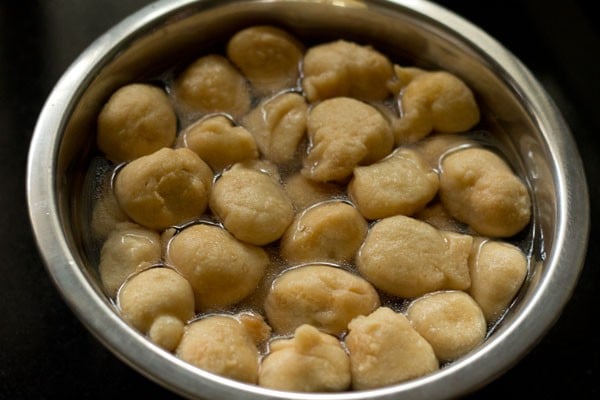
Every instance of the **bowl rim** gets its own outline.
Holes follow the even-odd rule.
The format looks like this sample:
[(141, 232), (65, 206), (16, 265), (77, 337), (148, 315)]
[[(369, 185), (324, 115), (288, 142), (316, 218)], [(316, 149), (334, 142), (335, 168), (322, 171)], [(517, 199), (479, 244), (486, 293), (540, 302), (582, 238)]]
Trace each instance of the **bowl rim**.
[[(590, 216), (588, 192), (583, 166), (571, 132), (556, 106), (540, 84), (527, 68), (506, 49), (482, 30), (449, 10), (428, 1), (394, 0), (376, 0), (366, 2), (400, 12), (408, 10), (421, 18), (433, 19), (483, 54), (493, 54), (495, 61), (510, 78), (537, 122), (548, 147), (557, 199), (556, 231), (552, 246), (562, 251), (551, 253), (545, 261), (545, 269), (534, 295), (507, 328), (499, 331), (487, 341), (484, 352), (475, 352), (433, 374), (397, 385), (366, 391), (329, 394), (312, 394), (283, 392), (237, 382), (195, 368), (149, 342), (119, 317), (110, 303), (100, 297), (72, 254), (61, 225), (59, 201), (57, 194), (57, 161), (63, 132), (71, 112), (92, 79), (121, 46), (168, 15), (192, 5), (202, 4), (203, 9), (234, 3), (235, 0), (163, 0), (148, 5), (123, 20), (93, 42), (71, 65), (57, 83), (44, 104), (33, 133), (27, 161), (26, 189), (30, 220), (38, 248), (50, 276), (66, 303), (92, 334), (120, 359), (140, 373), (171, 390), (186, 397), (229, 398), (234, 395), (241, 399), (391, 399), (401, 395), (408, 399), (423, 399), (453, 397), (470, 392), (496, 378), (523, 357), (544, 335), (556, 321), (572, 294), (583, 266), (590, 228)], [(519, 334), (524, 328), (529, 332), (527, 336)], [(546, 311), (542, 313), (536, 312), (542, 306)]]

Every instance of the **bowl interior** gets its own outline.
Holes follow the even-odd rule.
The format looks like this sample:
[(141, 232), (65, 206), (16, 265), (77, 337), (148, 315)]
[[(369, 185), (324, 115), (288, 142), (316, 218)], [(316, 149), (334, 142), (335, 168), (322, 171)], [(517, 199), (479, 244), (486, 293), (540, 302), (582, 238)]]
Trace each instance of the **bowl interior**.
[[(527, 179), (534, 201), (534, 237), (529, 276), (513, 307), (485, 344), (468, 356), (430, 376), (407, 383), (365, 393), (346, 393), (326, 398), (371, 398), (403, 394), (409, 398), (432, 398), (454, 396), (473, 390), (501, 373), (524, 354), (554, 322), (574, 287), (582, 261), (587, 237), (587, 197), (582, 169), (568, 130), (552, 103), (528, 71), (493, 39), (457, 16), (427, 2), (379, 1), (256, 1), (167, 1), (154, 4), (133, 15), (100, 38), (81, 56), (58, 84), (42, 114), (32, 144), (29, 181), (32, 222), (51, 275), (67, 301), (95, 335), (121, 358), (151, 378), (184, 395), (192, 397), (200, 393), (213, 398), (229, 396), (283, 398), (276, 392), (232, 382), (192, 368), (152, 345), (120, 320), (112, 303), (103, 293), (98, 281), (94, 251), (89, 244), (90, 209), (89, 182), (86, 172), (97, 153), (95, 146), (96, 115), (112, 92), (124, 84), (155, 79), (197, 57), (212, 51), (221, 52), (225, 41), (242, 27), (259, 24), (273, 24), (288, 30), (307, 44), (342, 38), (374, 46), (398, 64), (446, 70), (459, 76), (471, 86), (485, 115), (482, 125), (493, 131), (516, 171)], [(574, 235), (579, 244), (564, 246), (565, 237)], [(43, 221), (45, 211), (53, 213), (53, 220)], [(52, 172), (50, 178), (39, 170), (44, 168)], [(39, 203), (44, 196), (48, 200), (40, 210)], [(584, 226), (576, 233), (573, 224)], [(320, 395), (297, 395), (302, 399)], [(35, 157), (43, 160), (37, 164), (31, 161)], [(567, 272), (566, 259), (573, 265)], [(578, 191), (584, 195), (569, 196)], [(573, 209), (583, 210), (577, 216)]]

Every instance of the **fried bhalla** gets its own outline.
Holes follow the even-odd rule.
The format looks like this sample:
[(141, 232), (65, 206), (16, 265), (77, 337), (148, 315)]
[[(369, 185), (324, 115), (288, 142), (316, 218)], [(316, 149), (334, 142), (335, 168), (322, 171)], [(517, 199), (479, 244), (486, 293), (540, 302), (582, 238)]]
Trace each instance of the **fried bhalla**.
[(340, 181), (349, 177), (352, 173), (355, 166), (363, 164), (370, 164), (386, 156), (392, 151), (393, 139), (388, 122), (379, 111), (372, 106), (358, 100), (346, 97), (339, 97), (323, 101), (310, 110), (308, 117), (307, 132), (311, 143), (308, 154), (304, 160), (302, 172), (306, 177), (316, 181)]
[(351, 378), (349, 358), (338, 339), (322, 332), (310, 325), (302, 325), (296, 329), (292, 338), (286, 339), (277, 339), (271, 342), (269, 346), (270, 351), (261, 363), (258, 385), (274, 389), (301, 392), (326, 392), (343, 391), (349, 387)]
[(379, 296), (373, 287), (364, 279), (340, 268), (323, 265), (306, 265), (286, 271), (275, 280), (267, 297), (264, 306), (268, 321), (275, 331), (283, 334), (292, 332), (302, 324), (309, 324), (328, 333), (339, 335), (346, 330), (348, 322), (358, 315), (367, 315), (380, 305)]
[(209, 166), (192, 151), (185, 148), (175, 149), (164, 148), (154, 153), (137, 159), (127, 164), (118, 172), (115, 182), (115, 194), (121, 207), (132, 220), (141, 225), (153, 229), (162, 230), (170, 226), (187, 222), (192, 219), (199, 217), (206, 209), (213, 177), (213, 173)]
[(405, 216), (395, 216), (380, 220), (372, 226), (356, 259), (359, 273), (376, 287), (392, 295), (407, 298), (417, 297), (429, 292), (444, 289), (464, 290), (470, 286), (470, 278), (468, 268), (468, 260), (473, 240), (471, 236), (451, 232), (439, 231), (427, 223)]
[(344, 338), (350, 357), (353, 389), (358, 390), (377, 388), (401, 382), (428, 374), (439, 369), (439, 363), (431, 346), (411, 325), (405, 316), (386, 307), (380, 307), (368, 316), (360, 316), (352, 320), (348, 326), (349, 334)]

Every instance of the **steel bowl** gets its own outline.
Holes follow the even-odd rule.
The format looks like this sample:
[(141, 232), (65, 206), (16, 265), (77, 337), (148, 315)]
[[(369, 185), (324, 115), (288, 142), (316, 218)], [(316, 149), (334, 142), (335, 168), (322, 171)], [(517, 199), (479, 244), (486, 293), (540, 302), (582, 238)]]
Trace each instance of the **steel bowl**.
[[(583, 265), (589, 230), (589, 203), (583, 167), (571, 134), (557, 107), (532, 74), (511, 53), (480, 29), (446, 9), (425, 1), (399, 0), (279, 0), (221, 1), (209, 0), (165, 0), (150, 5), (127, 18), (100, 37), (71, 65), (52, 91), (39, 117), (30, 148), (27, 177), (28, 202), (31, 221), (37, 242), (50, 276), (67, 303), (92, 333), (118, 357), (147, 377), (185, 397), (217, 399), (436, 399), (456, 397), (475, 390), (505, 372), (530, 350), (556, 321), (572, 293)], [(125, 83), (153, 78), (162, 71), (197, 54), (199, 49), (210, 49), (240, 28), (257, 23), (272, 23), (286, 28), (307, 42), (345, 37), (372, 44), (396, 61), (410, 61), (411, 65), (448, 70), (459, 76), (473, 88), (489, 123), (493, 124), (515, 167), (528, 181), (534, 201), (536, 239), (532, 264), (526, 281), (510, 311), (479, 348), (431, 375), (399, 384), (374, 390), (328, 394), (306, 394), (275, 391), (226, 379), (201, 370), (160, 349), (122, 320), (115, 305), (102, 293), (94, 261), (85, 247), (89, 221), (86, 215), (86, 172), (95, 149), (95, 119), (103, 103), (114, 90)]]

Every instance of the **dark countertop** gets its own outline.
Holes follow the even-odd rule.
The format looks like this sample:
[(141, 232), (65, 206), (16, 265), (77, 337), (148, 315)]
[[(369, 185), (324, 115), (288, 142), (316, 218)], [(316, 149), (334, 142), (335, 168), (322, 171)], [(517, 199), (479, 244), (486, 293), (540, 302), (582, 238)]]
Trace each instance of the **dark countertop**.
[[(37, 252), (28, 221), (25, 188), (25, 168), (29, 142), (39, 111), (56, 81), (78, 54), (98, 36), (123, 18), (149, 2), (145, 0), (48, 0), (44, 1), (2, 1), (0, 6), (0, 163), (3, 188), (0, 198), (1, 253), (5, 257), (0, 268), (0, 399), (120, 398), (131, 396), (169, 399), (177, 397), (134, 371), (102, 346), (84, 327), (66, 306), (51, 281)], [(589, 399), (598, 397), (600, 389), (599, 376), (600, 335), (592, 326), (597, 322), (600, 287), (598, 269), (600, 253), (596, 243), (600, 238), (599, 204), (600, 170), (596, 135), (600, 132), (599, 102), (600, 88), (599, 66), (600, 40), (597, 15), (592, 12), (592, 1), (579, 0), (567, 2), (535, 0), (492, 2), (466, 1), (440, 2), (484, 29), (511, 51), (532, 70), (560, 107), (577, 141), (587, 172), (592, 209), (592, 227), (588, 257), (576, 290), (557, 323), (533, 350), (509, 371), (468, 398), (481, 399), (497, 396), (524, 398), (560, 398)]]

